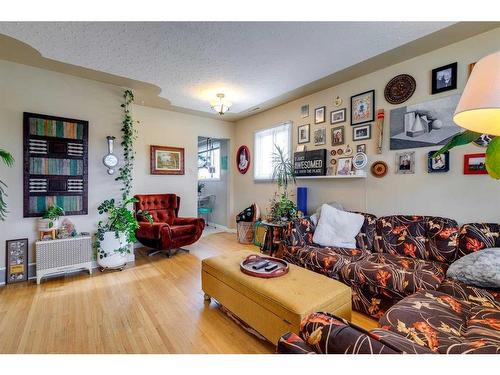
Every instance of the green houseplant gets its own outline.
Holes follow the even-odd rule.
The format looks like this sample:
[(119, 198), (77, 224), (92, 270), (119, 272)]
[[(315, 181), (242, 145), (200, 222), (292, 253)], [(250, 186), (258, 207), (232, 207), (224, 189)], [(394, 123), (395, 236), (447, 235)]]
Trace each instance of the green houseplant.
[(135, 233), (139, 226), (136, 215), (143, 215), (152, 225), (153, 221), (151, 215), (146, 212), (130, 210), (128, 206), (139, 201), (135, 198), (128, 198), (116, 204), (114, 199), (104, 200), (98, 207), (98, 211), (100, 215), (107, 215), (106, 219), (99, 221), (98, 225), (96, 245), (97, 253), (97, 262), (101, 269), (112, 268), (123, 268), (126, 262), (126, 258), (127, 254), (131, 253), (130, 247), (136, 240)]
[(59, 228), (59, 217), (65, 214), (64, 210), (56, 204), (52, 204), (54, 205), (50, 205), (39, 220), (38, 223), (38, 231), (45, 231), (54, 230)]
[(298, 211), (296, 204), (290, 199), (290, 195), (288, 189), (289, 184), (296, 182), (293, 163), (290, 158), (278, 145), (274, 145), (275, 149), (272, 156), (272, 163), (273, 169), (272, 180), (277, 183), (278, 187), (277, 191), (270, 202), (269, 213), (269, 219), (273, 222), (285, 222), (297, 217)]
[[(7, 209), (7, 204), (5, 198), (7, 195), (4, 189), (8, 186), (1, 180), (0, 181), (0, 221), (4, 221), (8, 212)], [(0, 149), (0, 158), (6, 166), (10, 167), (14, 164), (14, 159), (10, 153), (3, 149)]]

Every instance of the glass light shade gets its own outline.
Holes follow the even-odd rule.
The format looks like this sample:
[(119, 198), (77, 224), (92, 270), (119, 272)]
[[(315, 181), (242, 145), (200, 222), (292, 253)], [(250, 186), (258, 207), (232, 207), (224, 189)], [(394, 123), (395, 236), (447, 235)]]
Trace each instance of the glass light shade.
[(483, 58), (476, 63), (473, 69), (457, 107), (453, 119), (456, 124), (464, 128), (475, 132), (493, 135), (500, 136), (500, 51)]
[(217, 112), (222, 115), (229, 110), (232, 105), (232, 103), (224, 99), (224, 94), (218, 94), (217, 96), (218, 98), (212, 101), (211, 102), (211, 108), (215, 110)]

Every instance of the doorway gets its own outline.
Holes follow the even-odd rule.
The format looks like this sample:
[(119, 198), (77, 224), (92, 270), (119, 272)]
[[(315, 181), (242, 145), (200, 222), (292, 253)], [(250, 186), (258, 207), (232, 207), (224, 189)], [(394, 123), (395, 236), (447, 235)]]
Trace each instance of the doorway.
[(205, 137), (199, 136), (198, 141), (198, 215), (205, 219), (208, 228), (227, 229), (228, 223), (228, 206), (229, 164), (229, 140), (217, 138)]

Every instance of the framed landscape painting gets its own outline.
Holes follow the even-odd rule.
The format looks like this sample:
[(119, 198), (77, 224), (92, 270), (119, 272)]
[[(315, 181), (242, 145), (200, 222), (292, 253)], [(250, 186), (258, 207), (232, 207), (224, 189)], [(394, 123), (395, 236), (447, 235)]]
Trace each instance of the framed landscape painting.
[(166, 175), (184, 175), (185, 171), (184, 148), (151, 145), (150, 148), (151, 156), (150, 154), (151, 162), (151, 174)]

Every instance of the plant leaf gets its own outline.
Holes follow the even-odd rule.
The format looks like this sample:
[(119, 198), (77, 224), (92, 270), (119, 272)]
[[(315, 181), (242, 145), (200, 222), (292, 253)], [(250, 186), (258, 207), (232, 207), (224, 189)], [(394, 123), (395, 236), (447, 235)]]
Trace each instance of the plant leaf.
[(431, 156), (434, 158), (455, 147), (463, 145), (470, 143), (479, 138), (483, 134), (478, 133), (468, 130), (456, 135), (445, 145)]

